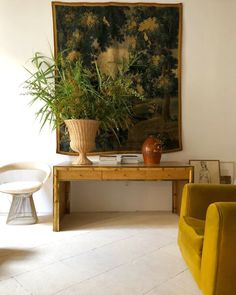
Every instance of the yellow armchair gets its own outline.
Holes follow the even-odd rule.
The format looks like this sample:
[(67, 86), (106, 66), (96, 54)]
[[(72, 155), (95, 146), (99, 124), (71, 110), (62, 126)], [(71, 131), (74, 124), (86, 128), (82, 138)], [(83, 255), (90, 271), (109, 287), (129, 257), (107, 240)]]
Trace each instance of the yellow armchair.
[(236, 294), (236, 185), (210, 184), (186, 184), (183, 191), (180, 217), (179, 222), (178, 243), (182, 254), (189, 268), (199, 287), (205, 295), (231, 295)]

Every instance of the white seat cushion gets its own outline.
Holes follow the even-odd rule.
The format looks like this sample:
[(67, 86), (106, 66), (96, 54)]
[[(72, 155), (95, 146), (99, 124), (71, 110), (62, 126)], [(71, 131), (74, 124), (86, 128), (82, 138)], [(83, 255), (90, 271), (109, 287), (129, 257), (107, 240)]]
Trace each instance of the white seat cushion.
[(37, 181), (14, 181), (16, 182), (11, 182), (5, 183), (0, 185), (0, 192), (4, 193), (13, 194), (18, 194), (31, 193), (35, 192), (41, 188), (41, 182)]

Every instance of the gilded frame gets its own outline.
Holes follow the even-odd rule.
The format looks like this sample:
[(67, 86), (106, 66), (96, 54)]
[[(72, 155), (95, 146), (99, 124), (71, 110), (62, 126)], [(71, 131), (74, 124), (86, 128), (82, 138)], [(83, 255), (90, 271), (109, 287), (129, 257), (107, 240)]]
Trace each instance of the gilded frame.
[[(58, 21), (57, 10), (61, 7), (68, 7), (68, 9), (73, 9), (84, 7), (92, 8), (97, 7), (108, 7), (115, 6), (119, 7), (140, 8), (144, 9), (150, 7), (166, 9), (176, 9), (178, 12), (178, 26), (176, 39), (177, 39), (176, 57), (177, 63), (176, 67), (177, 87), (177, 100), (171, 104), (177, 104), (177, 108), (173, 117), (168, 118), (169, 122), (163, 124), (161, 133), (157, 128), (148, 127), (144, 124), (144, 128), (136, 128), (139, 130), (136, 134), (140, 139), (138, 144), (133, 148), (127, 147), (124, 145), (118, 148), (97, 149), (89, 154), (116, 153), (140, 153), (141, 151), (142, 142), (150, 134), (160, 136), (160, 138), (164, 143), (163, 152), (174, 152), (182, 150), (182, 124), (181, 101), (181, 63), (182, 55), (181, 57), (182, 49), (182, 3), (174, 4), (144, 3), (138, 2), (140, 3), (106, 2), (93, 2), (95, 3), (87, 2), (52, 2), (53, 23), (54, 45), (54, 52), (56, 56), (59, 52), (58, 47), (58, 39), (57, 28)], [(57, 128), (57, 153), (71, 155), (77, 155), (72, 150), (64, 149), (62, 140), (64, 129), (63, 125), (61, 129)], [(173, 144), (168, 146), (168, 141), (172, 136), (171, 131), (173, 134)], [(176, 126), (172, 128), (171, 123), (176, 120), (177, 121)], [(167, 143), (165, 147), (165, 139)], [(130, 133), (130, 130), (126, 131)], [(135, 131), (133, 136), (135, 137)], [(166, 135), (167, 141), (165, 138)], [(67, 144), (68, 146), (68, 139)]]

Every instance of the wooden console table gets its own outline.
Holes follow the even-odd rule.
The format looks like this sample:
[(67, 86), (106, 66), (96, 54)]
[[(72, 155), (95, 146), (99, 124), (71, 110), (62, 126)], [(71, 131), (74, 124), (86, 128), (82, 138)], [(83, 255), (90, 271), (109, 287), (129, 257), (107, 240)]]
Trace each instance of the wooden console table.
[(62, 218), (65, 213), (70, 213), (70, 181), (91, 180), (107, 181), (112, 180), (121, 181), (128, 180), (152, 181), (156, 180), (172, 181), (172, 212), (177, 214), (178, 186), (178, 182), (183, 181), (192, 182), (193, 174), (193, 167), (185, 164), (170, 162), (163, 162), (157, 165), (133, 164), (123, 164), (107, 165), (95, 164), (91, 165), (75, 166), (67, 162), (53, 166), (53, 231), (60, 231)]

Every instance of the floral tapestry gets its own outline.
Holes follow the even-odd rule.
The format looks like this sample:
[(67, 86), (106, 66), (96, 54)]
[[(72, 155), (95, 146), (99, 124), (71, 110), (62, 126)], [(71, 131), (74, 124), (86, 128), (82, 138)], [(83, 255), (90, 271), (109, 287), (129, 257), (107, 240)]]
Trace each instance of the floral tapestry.
[[(135, 111), (132, 117), (132, 125), (129, 129), (118, 130), (119, 142), (112, 133), (98, 133), (96, 140), (96, 153), (109, 152), (117, 153), (128, 152), (140, 152), (143, 143), (148, 135), (156, 135), (162, 140), (164, 152), (178, 151), (182, 149), (181, 130), (181, 41), (182, 19), (182, 4), (114, 3), (80, 3), (52, 2), (54, 29), (54, 38), (55, 54), (63, 52), (70, 58), (80, 57), (85, 67), (92, 69), (95, 60), (102, 72), (116, 75), (117, 64), (126, 60), (135, 59), (135, 66), (130, 67), (130, 72), (133, 76), (133, 82), (137, 91), (144, 96), (144, 100), (138, 102), (135, 106)], [(67, 154), (73, 154), (69, 144), (69, 136), (63, 124), (57, 131), (57, 152)]]

